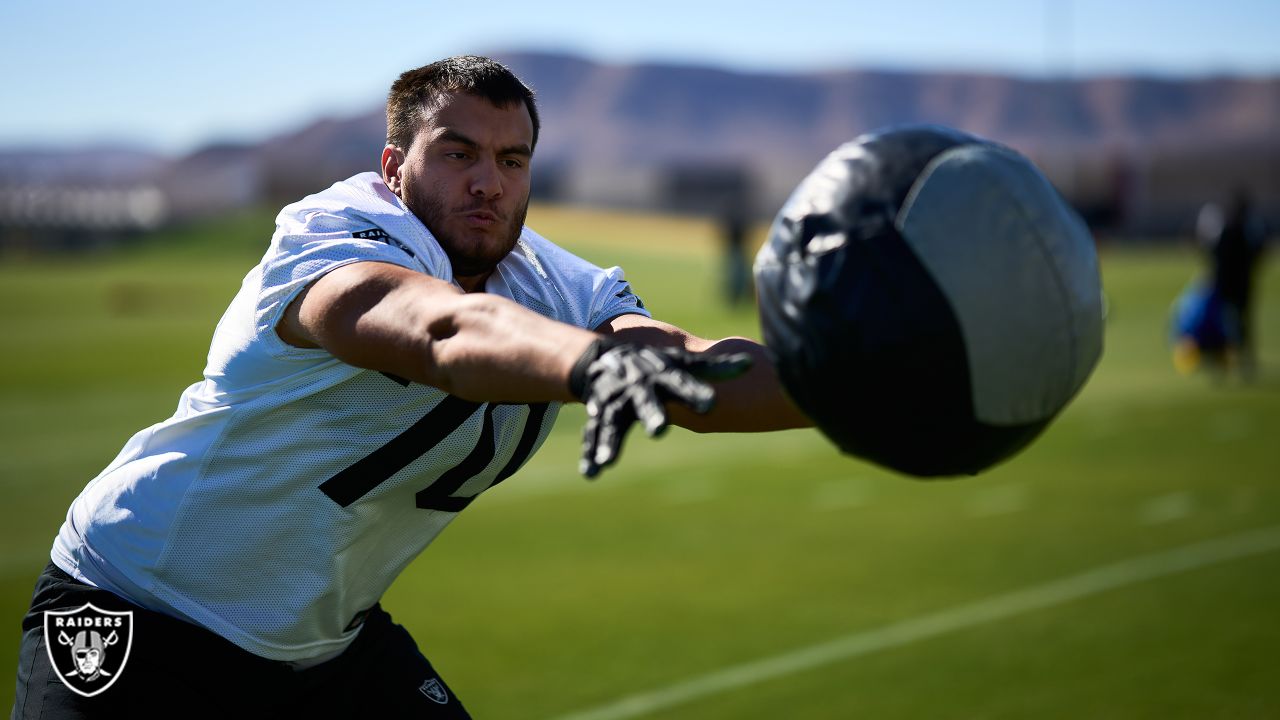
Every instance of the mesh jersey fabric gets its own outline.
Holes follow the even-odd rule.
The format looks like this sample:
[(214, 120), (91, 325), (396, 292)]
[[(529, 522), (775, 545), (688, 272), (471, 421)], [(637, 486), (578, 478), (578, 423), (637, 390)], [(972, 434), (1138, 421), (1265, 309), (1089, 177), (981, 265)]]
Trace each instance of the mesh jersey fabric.
[[(542, 443), (554, 422), (559, 405), (469, 404), (436, 389), (347, 365), (321, 349), (299, 349), (282, 342), (274, 330), (285, 308), (309, 282), (342, 265), (364, 261), (388, 262), (452, 282), (449, 259), (426, 228), (373, 173), (363, 173), (281, 210), (267, 254), (248, 275), (214, 331), (203, 379), (184, 390), (174, 416), (133, 435), (116, 458), (73, 502), (50, 554), (56, 565), (80, 580), (114, 592), (146, 608), (188, 619), (265, 658), (298, 661), (339, 651), (356, 636), (359, 613), (376, 602), (399, 573), (442, 531), (467, 501), (514, 470)], [(647, 314), (617, 267), (597, 268), (524, 227), (516, 248), (499, 264), (484, 288), (550, 318), (591, 329), (622, 313)], [(320, 488), (330, 480), (348, 482), (355, 475), (358, 494), (340, 503)], [(452, 498), (421, 500), (442, 477)], [(395, 444), (401, 457), (390, 465), (366, 461), (383, 457)]]

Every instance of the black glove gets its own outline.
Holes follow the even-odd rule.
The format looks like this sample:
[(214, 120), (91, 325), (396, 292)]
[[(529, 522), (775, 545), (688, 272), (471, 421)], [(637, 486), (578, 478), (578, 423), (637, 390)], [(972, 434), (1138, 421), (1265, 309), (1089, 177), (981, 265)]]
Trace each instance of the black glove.
[(722, 354), (692, 353), (682, 349), (626, 344), (603, 337), (592, 344), (577, 362), (570, 376), (570, 390), (586, 404), (588, 418), (584, 430), (580, 472), (590, 478), (617, 459), (626, 432), (638, 419), (650, 437), (659, 436), (669, 424), (663, 402), (672, 400), (685, 404), (697, 413), (706, 413), (714, 406), (715, 390), (705, 381), (727, 379), (742, 374), (750, 367), (753, 358), (747, 353)]

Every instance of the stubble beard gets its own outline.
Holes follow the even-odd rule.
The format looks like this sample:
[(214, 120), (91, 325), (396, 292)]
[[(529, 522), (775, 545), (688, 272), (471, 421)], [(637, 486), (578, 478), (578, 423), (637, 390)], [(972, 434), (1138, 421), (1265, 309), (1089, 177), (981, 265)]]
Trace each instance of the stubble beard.
[[(492, 250), (468, 242), (445, 229), (444, 220), (450, 214), (444, 206), (444, 202), (435, 198), (427, 198), (410, 205), (410, 209), (426, 226), (449, 257), (453, 276), (468, 277), (490, 273), (515, 246), (522, 232), (530, 201), (526, 199), (510, 218), (499, 217), (499, 222), (507, 223), (505, 240), (498, 249)], [(464, 213), (473, 210), (483, 209), (498, 215), (498, 211), (489, 205), (482, 204), (460, 210)]]

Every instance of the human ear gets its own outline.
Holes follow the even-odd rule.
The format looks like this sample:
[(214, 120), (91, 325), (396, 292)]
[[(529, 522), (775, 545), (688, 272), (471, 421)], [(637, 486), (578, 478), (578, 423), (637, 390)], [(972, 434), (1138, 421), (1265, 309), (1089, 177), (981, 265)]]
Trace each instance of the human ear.
[(401, 194), (401, 187), (400, 170), (404, 161), (404, 152), (397, 147), (389, 144), (382, 150), (381, 161), (382, 179), (391, 191), (397, 195)]

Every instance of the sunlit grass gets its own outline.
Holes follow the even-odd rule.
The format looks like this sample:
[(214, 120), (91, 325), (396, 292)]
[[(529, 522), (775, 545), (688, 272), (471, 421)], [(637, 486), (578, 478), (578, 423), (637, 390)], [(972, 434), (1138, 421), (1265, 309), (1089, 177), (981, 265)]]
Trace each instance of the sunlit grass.
[[(1110, 310), (1104, 358), (1088, 386), (1049, 431), (1024, 454), (976, 478), (921, 484), (840, 455), (814, 430), (750, 436), (700, 436), (677, 430), (657, 442), (633, 436), (619, 466), (592, 483), (575, 475), (581, 409), (567, 408), (547, 445), (518, 476), (476, 502), (412, 566), (384, 600), (478, 717), (547, 718), (741, 663), (1077, 573), (1099, 565), (1280, 521), (1280, 275), (1267, 267), (1258, 311), (1262, 374), (1253, 386), (1175, 373), (1166, 336), (1168, 304), (1199, 265), (1189, 250), (1110, 248), (1101, 257)], [(1174, 576), (712, 697), (661, 713), (662, 717), (1268, 717), (1280, 714), (1275, 649), (1280, 643), (1280, 556), (1269, 554)], [(0, 264), (0, 518), (0, 595), (9, 678), (16, 658), (18, 622), (68, 503), (135, 430), (170, 415), (182, 388), (199, 377), (213, 325), (270, 236), (272, 212), (264, 211), (158, 235), (137, 248), (86, 258), (45, 258)], [(541, 206), (529, 214), (534, 228), (599, 264), (621, 265), (654, 314), (705, 335), (760, 334), (752, 310), (724, 308), (717, 293), (718, 248), (714, 225), (705, 221)]]

